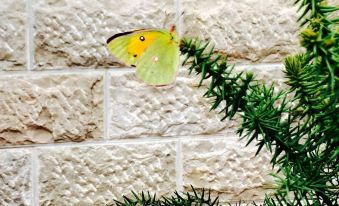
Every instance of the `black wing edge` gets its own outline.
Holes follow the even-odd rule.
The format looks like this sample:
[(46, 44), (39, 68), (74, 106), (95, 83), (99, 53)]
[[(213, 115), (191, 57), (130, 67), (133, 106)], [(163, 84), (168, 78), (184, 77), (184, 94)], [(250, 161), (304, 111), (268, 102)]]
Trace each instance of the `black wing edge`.
[(151, 30), (149, 29), (139, 29), (131, 31), (120, 33), (118, 33), (107, 39), (106, 43), (108, 44), (113, 40), (118, 37), (130, 34), (135, 32), (147, 30)]
[(131, 31), (120, 33), (118, 33), (107, 39), (106, 43), (108, 44), (113, 40), (118, 37), (130, 34), (135, 32), (142, 31), (155, 30), (153, 29), (139, 29)]
[(134, 32), (135, 31), (128, 31), (130, 32), (125, 32), (116, 34), (107, 39), (106, 43), (108, 44), (113, 40), (118, 37), (130, 34)]

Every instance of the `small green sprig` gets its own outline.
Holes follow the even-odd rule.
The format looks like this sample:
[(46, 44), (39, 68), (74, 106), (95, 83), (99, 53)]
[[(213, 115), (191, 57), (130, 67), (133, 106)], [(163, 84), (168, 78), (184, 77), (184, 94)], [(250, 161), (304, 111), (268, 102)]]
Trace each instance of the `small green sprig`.
[[(238, 133), (244, 137), (249, 137), (248, 144), (255, 139), (259, 140), (259, 145), (257, 153), (259, 153), (265, 143), (264, 139), (270, 139), (273, 143), (274, 141), (278, 151), (283, 151), (281, 148), (288, 149), (287, 145), (280, 139), (280, 130), (284, 124), (281, 120), (283, 113), (286, 112), (286, 105), (284, 101), (279, 107), (275, 106), (286, 95), (282, 93), (275, 93), (273, 85), (268, 87), (256, 80), (252, 72), (234, 72), (234, 65), (228, 65), (227, 58), (223, 53), (214, 52), (213, 47), (209, 49), (207, 44), (203, 44), (197, 41), (184, 39), (181, 44), (181, 51), (186, 57), (183, 63), (190, 65), (189, 69), (190, 73), (194, 72), (201, 75), (200, 86), (205, 81), (209, 83), (208, 89), (204, 95), (205, 97), (214, 99), (211, 110), (221, 107), (220, 111), (224, 114), (222, 121), (226, 118), (233, 118), (236, 113), (240, 113), (243, 118), (242, 126), (238, 129)], [(273, 159), (277, 159), (282, 152), (277, 152)], [(266, 145), (271, 149), (271, 144)]]
[(167, 197), (163, 196), (159, 198), (155, 196), (157, 194), (152, 195), (148, 192), (146, 195), (145, 193), (137, 194), (132, 191), (132, 197), (123, 196), (123, 201), (114, 200), (116, 206), (191, 206), (195, 205), (214, 206), (219, 206), (219, 202), (218, 198), (212, 198), (211, 194), (211, 190), (206, 191), (203, 188), (201, 192), (199, 192), (191, 185), (192, 192), (188, 192), (181, 194), (179, 192), (175, 192), (171, 197)]
[(189, 70), (191, 74), (194, 70), (196, 74), (201, 74), (201, 79), (199, 85), (200, 87), (203, 81), (208, 79), (210, 80), (208, 90), (204, 95), (205, 97), (214, 99), (211, 109), (217, 109), (222, 102), (226, 103), (220, 112), (225, 114), (222, 119), (223, 120), (228, 117), (233, 117), (236, 113), (244, 108), (245, 104), (243, 97), (246, 95), (246, 92), (249, 88), (250, 84), (254, 79), (253, 73), (248, 72), (244, 76), (243, 72), (237, 73), (234, 72), (234, 65), (229, 65), (226, 56), (222, 53), (215, 52), (212, 48), (208, 51), (208, 44), (203, 44), (198, 41), (183, 39), (181, 43), (181, 50), (182, 54), (186, 55), (186, 59), (183, 61), (183, 65), (190, 65)]

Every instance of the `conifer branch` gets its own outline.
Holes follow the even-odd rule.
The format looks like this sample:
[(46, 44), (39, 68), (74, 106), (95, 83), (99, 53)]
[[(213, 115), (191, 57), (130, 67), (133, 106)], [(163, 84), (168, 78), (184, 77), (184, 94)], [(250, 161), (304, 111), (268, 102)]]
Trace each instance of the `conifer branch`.
[[(256, 139), (258, 147), (257, 154), (265, 145), (272, 153), (271, 161), (274, 166), (278, 166), (278, 172), (284, 176), (278, 180), (278, 189), (274, 198), (266, 197), (266, 204), (271, 205), (277, 203), (281, 205), (304, 205), (310, 203), (314, 205), (338, 205), (339, 197), (338, 178), (339, 170), (339, 107), (338, 103), (339, 93), (339, 39), (338, 30), (333, 26), (339, 22), (336, 18), (331, 19), (327, 16), (334, 11), (338, 11), (337, 7), (327, 6), (322, 0), (298, 0), (302, 13), (299, 20), (302, 26), (307, 26), (301, 33), (301, 43), (306, 49), (305, 53), (285, 58), (285, 74), (288, 79), (286, 83), (290, 86), (289, 90), (278, 92), (274, 85), (269, 86), (261, 84), (257, 81), (252, 73), (233, 72), (234, 66), (228, 64), (226, 55), (215, 51), (199, 41), (184, 39), (181, 44), (181, 53), (186, 56), (184, 64), (190, 65), (189, 71), (201, 75), (201, 83), (208, 79), (209, 87), (204, 96), (214, 100), (211, 108), (220, 110), (225, 113), (222, 119), (233, 118), (237, 112), (241, 115), (242, 123), (238, 131), (240, 135), (248, 140), (248, 144)], [(294, 96), (287, 99), (287, 95)], [(295, 104), (287, 104), (291, 101)], [(287, 199), (291, 196), (295, 199)]]

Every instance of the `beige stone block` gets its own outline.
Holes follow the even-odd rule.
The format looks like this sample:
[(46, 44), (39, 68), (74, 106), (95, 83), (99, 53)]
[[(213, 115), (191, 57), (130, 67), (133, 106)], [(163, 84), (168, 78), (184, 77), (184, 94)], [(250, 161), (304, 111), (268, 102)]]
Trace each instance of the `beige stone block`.
[(266, 86), (270, 86), (274, 84), (277, 90), (280, 89), (287, 89), (286, 80), (285, 75), (283, 71), (285, 70), (284, 65), (280, 64), (271, 64), (273, 65), (267, 64), (269, 65), (254, 65), (238, 66), (236, 67), (236, 71), (242, 71), (251, 72), (255, 75), (255, 79), (259, 80), (260, 84), (265, 84)]
[(26, 206), (31, 205), (32, 200), (32, 196), (31, 167), (31, 155), (28, 151), (20, 149), (2, 149), (0, 152), (0, 205), (6, 206), (9, 205), (19, 205)]
[[(327, 6), (334, 6), (339, 7), (339, 0), (328, 0), (327, 2)], [(338, 9), (337, 11), (331, 13), (331, 15), (329, 15), (329, 19), (333, 19), (338, 18), (339, 14), (339, 13)], [(336, 28), (338, 29), (339, 27), (337, 24)]]
[(223, 139), (199, 140), (185, 140), (182, 147), (183, 155), (183, 176), (184, 188), (189, 190), (191, 184), (197, 189), (205, 188), (206, 189), (210, 188), (213, 195), (218, 196), (221, 202), (235, 202), (240, 200), (250, 202), (254, 201), (259, 202), (263, 199), (265, 192), (270, 192), (269, 188), (272, 188), (273, 178), (267, 174), (272, 172), (270, 162), (270, 156), (267, 152), (263, 151), (256, 157), (255, 153), (258, 148), (252, 145), (245, 147), (245, 142), (240, 142), (238, 137), (227, 136)]
[(182, 6), (185, 13), (184, 18), (184, 36), (197, 37), (203, 40), (210, 40), (218, 49), (223, 50), (229, 55), (230, 59), (239, 62), (280, 62), (285, 56), (300, 50), (297, 36), (298, 30), (296, 7), (291, 3), (294, 1), (276, 0), (247, 0), (243, 1), (233, 0), (217, 0), (212, 2), (203, 0), (183, 0)]
[(99, 74), (89, 74), (68, 74), (12, 76), (2, 76), (0, 79), (0, 145), (10, 145), (40, 143), (48, 143), (73, 141), (77, 142), (86, 140), (97, 139), (103, 137), (103, 76)]
[(72, 1), (60, 0), (62, 1), (46, 0), (34, 0), (35, 22), (35, 32), (34, 36), (35, 48), (35, 68), (39, 69), (43, 69), (71, 67), (106, 67), (112, 65), (117, 65), (115, 59), (108, 52), (106, 48), (106, 40), (115, 33), (144, 28), (159, 28), (163, 27), (167, 12), (170, 16), (169, 24), (174, 22), (175, 0), (151, 0), (147, 1), (141, 0), (126, 1), (116, 0), (94, 0)]
[(174, 142), (147, 142), (141, 143), (126, 144), (89, 146), (48, 148), (39, 150), (39, 163), (40, 205), (101, 205), (112, 202), (114, 198), (121, 198), (123, 194), (130, 196), (132, 190), (138, 193), (144, 191), (156, 192), (160, 195), (170, 193), (176, 189), (176, 183), (175, 160), (176, 158)]
[(26, 18), (26, 0), (2, 0), (0, 6), (0, 70), (21, 70), (26, 69), (26, 60), (27, 56), (26, 49)]
[(228, 121), (220, 122), (221, 115), (214, 111), (208, 111), (212, 103), (201, 96), (206, 92), (206, 88), (198, 88), (198, 80), (194, 74), (188, 76), (186, 71), (181, 72), (174, 83), (168, 86), (156, 87), (147, 85), (137, 78), (134, 71), (127, 72), (111, 72), (110, 103), (111, 110), (109, 115), (110, 123), (109, 138), (128, 138), (156, 136), (174, 136), (212, 134), (228, 131), (234, 127), (234, 122)]
[[(209, 111), (213, 101), (202, 96), (207, 90), (206, 85), (199, 88), (198, 84), (200, 76), (194, 74), (188, 75), (188, 71), (181, 70), (174, 84), (161, 87), (155, 87), (147, 85), (137, 78), (134, 71), (118, 72), (111, 72), (111, 78), (110, 91), (109, 138), (131, 138), (143, 136), (174, 136), (197, 135), (206, 135), (222, 133), (234, 133), (238, 124), (234, 121), (226, 120), (222, 122), (219, 120), (224, 116), (216, 111)], [(282, 65), (266, 66), (238, 66), (236, 70), (241, 71), (245, 70), (253, 72), (264, 83), (269, 85), (275, 81), (279, 88), (283, 85), (282, 72)]]

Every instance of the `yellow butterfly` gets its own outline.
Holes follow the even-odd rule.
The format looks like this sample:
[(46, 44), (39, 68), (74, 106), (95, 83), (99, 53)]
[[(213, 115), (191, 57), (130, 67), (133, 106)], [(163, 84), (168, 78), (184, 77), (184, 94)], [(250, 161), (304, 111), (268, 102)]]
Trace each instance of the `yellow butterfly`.
[(175, 27), (173, 26), (170, 30), (162, 29), (144, 29), (138, 30), (115, 34), (107, 40), (108, 48), (113, 55), (129, 66), (135, 66), (137, 69), (136, 73), (139, 78), (150, 85), (167, 85), (172, 83), (175, 79), (179, 64), (179, 40), (178, 40)]

